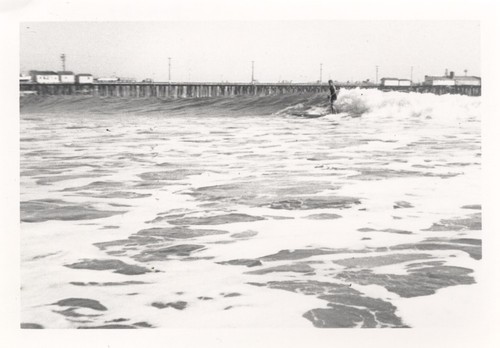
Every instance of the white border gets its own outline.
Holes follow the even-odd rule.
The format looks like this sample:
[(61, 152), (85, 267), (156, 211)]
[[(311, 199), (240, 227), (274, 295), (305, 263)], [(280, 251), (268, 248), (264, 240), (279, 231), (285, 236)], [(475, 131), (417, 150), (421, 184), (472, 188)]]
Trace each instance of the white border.
[[(324, 0), (253, 0), (249, 1), (211, 0), (179, 0), (175, 1), (145, 0), (80, 0), (0, 0), (0, 7), (0, 72), (1, 124), (0, 128), (1, 174), (0, 208), (1, 228), (0, 252), (2, 271), (0, 329), (0, 344), (5, 347), (257, 347), (314, 347), (318, 346), (343, 347), (499, 347), (500, 343), (498, 331), (500, 302), (498, 298), (499, 280), (498, 262), (500, 225), (497, 218), (497, 202), (496, 197), (500, 197), (497, 161), (499, 157), (497, 152), (500, 126), (498, 102), (499, 64), (498, 44), (499, 40), (498, 7), (493, 0), (474, 1), (426, 0), (413, 1), (379, 0), (330, 1)], [(483, 149), (483, 262), (481, 287), (488, 325), (482, 329), (461, 330), (403, 329), (377, 330), (338, 330), (240, 330), (162, 330), (19, 330), (19, 323), (19, 117), (18, 84), (19, 60), (19, 23), (26, 21), (97, 21), (236, 20), (481, 20), (483, 93), (482, 100)], [(11, 9), (5, 9), (10, 3)]]

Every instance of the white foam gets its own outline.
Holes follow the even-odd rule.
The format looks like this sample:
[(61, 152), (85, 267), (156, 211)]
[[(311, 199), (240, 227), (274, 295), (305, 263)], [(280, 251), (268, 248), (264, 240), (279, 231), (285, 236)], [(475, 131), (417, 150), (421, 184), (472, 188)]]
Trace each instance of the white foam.
[[(480, 99), (454, 95), (437, 95), (354, 89), (341, 91), (336, 105), (340, 113), (316, 119), (289, 118), (269, 115), (250, 117), (207, 116), (190, 118), (128, 115), (86, 116), (62, 115), (43, 118), (48, 128), (41, 130), (36, 120), (21, 120), (22, 134), (35, 137), (37, 141), (21, 142), (22, 170), (34, 168), (49, 169), (55, 164), (72, 162), (99, 167), (108, 171), (101, 177), (82, 177), (94, 167), (73, 165), (60, 175), (74, 174), (83, 176), (41, 185), (36, 184), (39, 176), (22, 176), (21, 201), (49, 198), (92, 205), (100, 209), (127, 211), (107, 218), (84, 221), (51, 221), (21, 224), (22, 321), (60, 328), (81, 326), (52, 311), (64, 309), (46, 305), (65, 298), (78, 297), (96, 299), (109, 308), (98, 322), (122, 317), (163, 327), (312, 327), (302, 316), (309, 309), (326, 307), (326, 302), (316, 298), (247, 284), (253, 282), (305, 279), (332, 281), (341, 267), (332, 263), (333, 259), (353, 257), (354, 254), (318, 255), (298, 261), (310, 262), (317, 274), (307, 276), (291, 272), (252, 275), (244, 273), (256, 269), (243, 266), (220, 265), (215, 262), (237, 259), (252, 259), (286, 250), (317, 248), (359, 250), (419, 242), (428, 238), (481, 238), (477, 231), (423, 231), (443, 219), (461, 218), (478, 211), (461, 209), (463, 205), (480, 204)], [(84, 259), (119, 259), (130, 264), (142, 264), (128, 256), (109, 255), (95, 247), (94, 243), (124, 239), (145, 228), (168, 227), (168, 223), (152, 224), (147, 222), (166, 212), (185, 213), (187, 217), (236, 213), (268, 217), (261, 221), (192, 227), (222, 229), (229, 233), (178, 241), (178, 244), (202, 244), (207, 248), (193, 255), (213, 258), (208, 260), (149, 262), (143, 264), (161, 271), (133, 277), (105, 271), (77, 270), (63, 266)], [(455, 323), (464, 325), (477, 317), (474, 300), (479, 286), (458, 286), (439, 290), (436, 295), (404, 299), (378, 286), (355, 286), (375, 298), (388, 298), (397, 306), (404, 322), (416, 327), (439, 326)], [(252, 195), (273, 192), (280, 185), (297, 185), (313, 181), (308, 185), (330, 184), (332, 188), (310, 195), (316, 197), (342, 196), (359, 197), (360, 203), (347, 208), (296, 210), (272, 209), (268, 206), (246, 205), (242, 197), (227, 197), (205, 202), (190, 194), (198, 188), (215, 185), (242, 185), (253, 182), (272, 186), (251, 188), (242, 194), (251, 202)], [(95, 198), (62, 190), (66, 188), (86, 185), (95, 181), (113, 181), (127, 184), (123, 190), (152, 195), (141, 199), (117, 199)], [(167, 170), (201, 168), (203, 173), (171, 181), (160, 189), (139, 189), (128, 184), (141, 182), (140, 173)], [(461, 251), (432, 251), (433, 256), (449, 265), (477, 269), (478, 262)], [(68, 282), (104, 282), (141, 280), (151, 284), (101, 287), (72, 285)], [(183, 312), (172, 308), (159, 309), (150, 305), (155, 301), (166, 302), (185, 301), (189, 304)], [(377, 268), (374, 272), (405, 274), (404, 264)], [(230, 235), (249, 230), (257, 232), (254, 237), (227, 244), (216, 244), (235, 241)], [(27, 156), (31, 151), (54, 150), (57, 158)], [(307, 216), (322, 213), (341, 215), (339, 219), (313, 220)], [(292, 264), (294, 260), (265, 262), (264, 267)], [(412, 208), (394, 209), (396, 201), (410, 201)], [(87, 123), (94, 128), (67, 130), (67, 126)], [(459, 309), (452, 308), (454, 295), (466, 304)], [(407, 231), (412, 234), (383, 232), (384, 228)], [(223, 297), (228, 292), (239, 292), (241, 296)], [(131, 207), (111, 207), (109, 203), (125, 204)], [(360, 232), (360, 228), (371, 228), (378, 231)], [(283, 199), (296, 195), (283, 191)], [(217, 203), (214, 209), (202, 203)], [(115, 229), (102, 229), (103, 226), (119, 226)], [(293, 218), (282, 221), (272, 216)], [(205, 302), (197, 297), (213, 297)], [(173, 167), (156, 165), (170, 162)], [(321, 104), (314, 111), (325, 111)]]

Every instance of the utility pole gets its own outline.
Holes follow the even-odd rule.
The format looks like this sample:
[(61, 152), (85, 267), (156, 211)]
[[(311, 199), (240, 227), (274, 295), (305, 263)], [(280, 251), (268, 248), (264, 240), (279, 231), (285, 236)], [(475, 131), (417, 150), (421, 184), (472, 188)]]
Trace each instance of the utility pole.
[(252, 69), (251, 82), (253, 85), (254, 81), (254, 61), (252, 61)]
[(376, 84), (378, 84), (378, 73), (379, 67), (377, 64), (376, 69)]
[(413, 81), (413, 68), (415, 67), (411, 66), (411, 74), (410, 78), (411, 84)]
[(168, 82), (171, 82), (171, 57), (168, 57)]
[(66, 60), (66, 56), (64, 53), (60, 55), (60, 56), (62, 63), (62, 71), (66, 71), (66, 66), (65, 64)]
[(320, 74), (319, 83), (322, 83), (322, 69), (323, 63), (320, 63)]

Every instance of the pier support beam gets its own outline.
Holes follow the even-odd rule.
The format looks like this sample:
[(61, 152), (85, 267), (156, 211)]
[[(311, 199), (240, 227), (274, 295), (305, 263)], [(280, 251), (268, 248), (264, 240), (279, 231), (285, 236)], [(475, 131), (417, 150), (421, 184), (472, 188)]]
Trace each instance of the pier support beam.
[[(321, 93), (328, 94), (328, 85), (300, 84), (212, 84), (206, 83), (196, 84), (186, 83), (166, 84), (156, 83), (147, 84), (143, 83), (137, 84), (101, 83), (81, 85), (77, 84), (54, 84), (20, 83), (20, 91), (33, 91), (40, 95), (63, 95), (90, 94), (97, 97), (142, 98), (166, 98), (170, 99), (185, 98), (199, 98), (228, 97), (244, 95), (255, 96), (312, 93), (320, 94)], [(395, 87), (381, 86), (360, 86), (342, 85), (338, 88), (361, 88), (365, 89), (372, 88), (384, 91), (389, 90), (407, 92), (430, 93), (439, 95), (446, 94), (455, 94), (471, 96), (481, 96), (481, 85), (442, 86), (420, 85)]]

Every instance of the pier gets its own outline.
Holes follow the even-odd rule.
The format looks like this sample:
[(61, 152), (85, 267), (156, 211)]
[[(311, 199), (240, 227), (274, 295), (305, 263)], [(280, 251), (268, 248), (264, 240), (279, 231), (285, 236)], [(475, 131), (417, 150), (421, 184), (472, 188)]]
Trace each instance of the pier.
[[(143, 98), (163, 98), (167, 99), (192, 98), (231, 97), (240, 95), (253, 96), (260, 96), (307, 93), (328, 93), (328, 84), (308, 84), (292, 83), (288, 84), (272, 83), (190, 83), (138, 82), (131, 83), (119, 82), (112, 83), (74, 84), (54, 83), (50, 84), (26, 83), (20, 83), (20, 93), (25, 94), (31, 93), (44, 96), (57, 95), (92, 95), (98, 97)], [(337, 84), (336, 88), (353, 89), (351, 88), (376, 89), (387, 91), (393, 91), (444, 94), (456, 94), (472, 96), (481, 96), (481, 85), (473, 85), (437, 86), (425, 85), (397, 86)]]

